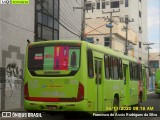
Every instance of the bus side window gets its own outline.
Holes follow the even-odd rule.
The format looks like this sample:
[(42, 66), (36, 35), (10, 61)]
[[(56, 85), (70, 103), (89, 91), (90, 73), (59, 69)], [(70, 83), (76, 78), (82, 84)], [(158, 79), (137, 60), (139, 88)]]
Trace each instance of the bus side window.
[(87, 57), (88, 71), (88, 75), (91, 79), (92, 78), (94, 77), (94, 73), (93, 69), (94, 71), (93, 66), (93, 54), (91, 50), (87, 50)]
[(110, 57), (108, 55), (104, 55), (104, 62), (105, 68), (104, 66), (105, 70), (105, 78), (108, 79), (110, 78)]
[(112, 80), (114, 78), (114, 74), (113, 63), (113, 57), (110, 57), (110, 76)]
[(123, 80), (124, 78), (124, 84), (126, 84), (126, 79), (127, 75), (126, 74), (127, 67), (124, 63), (123, 65), (123, 70), (124, 76)]
[(113, 76), (114, 74), (113, 79), (117, 80), (118, 78), (118, 59), (117, 58), (113, 58), (113, 62), (112, 60), (113, 64), (112, 63), (113, 67)]
[(138, 72), (137, 67), (137, 63), (135, 63), (134, 66), (134, 71), (135, 69), (134, 74), (135, 72), (135, 78), (134, 76), (135, 79), (133, 80), (137, 81), (138, 79), (138, 75), (137, 74)]
[(129, 63), (130, 73), (130, 80), (133, 80), (133, 66), (132, 62)]
[(120, 59), (118, 59), (118, 74), (120, 75), (118, 75), (121, 80), (123, 79), (123, 75), (122, 66), (122, 60)]
[(96, 80), (96, 84), (101, 84), (101, 78), (102, 80), (101, 75), (102, 70), (101, 72), (102, 66), (102, 62), (98, 60), (96, 60), (94, 61), (95, 67), (95, 74)]

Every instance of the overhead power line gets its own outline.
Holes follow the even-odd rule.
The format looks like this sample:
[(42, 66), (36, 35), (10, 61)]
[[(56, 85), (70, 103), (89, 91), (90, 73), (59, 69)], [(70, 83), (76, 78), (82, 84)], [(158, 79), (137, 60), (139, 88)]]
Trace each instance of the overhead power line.
[(114, 21), (112, 17), (112, 14), (115, 13), (120, 12), (120, 8), (118, 11), (113, 11), (115, 10), (108, 12), (103, 12), (102, 10), (103, 15), (104, 14), (110, 13), (110, 17), (109, 19), (107, 15), (107, 18), (109, 21), (110, 22), (107, 27), (111, 28), (110, 29), (110, 42), (111, 40), (110, 44), (110, 48), (112, 48), (112, 29), (113, 25), (112, 24)]
[(8, 24), (18, 28), (21, 29), (25, 30), (26, 31), (34, 33), (34, 31), (29, 30), (25, 28), (23, 28), (19, 26), (9, 22), (2, 19), (0, 19), (2, 21)]
[(121, 19), (120, 21), (125, 23), (127, 25), (122, 28), (126, 30), (126, 37), (125, 50), (124, 54), (127, 55), (128, 53), (128, 26), (129, 22), (133, 22), (134, 20), (135, 19), (130, 20), (127, 15), (126, 17), (125, 15), (125, 20)]

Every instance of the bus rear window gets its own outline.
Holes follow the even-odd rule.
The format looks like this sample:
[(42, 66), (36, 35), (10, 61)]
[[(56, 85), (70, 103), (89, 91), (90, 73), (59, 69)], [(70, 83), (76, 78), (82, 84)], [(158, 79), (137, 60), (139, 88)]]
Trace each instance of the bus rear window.
[(80, 55), (80, 46), (35, 46), (37, 47), (33, 47), (29, 48), (28, 53), (28, 69), (31, 70), (68, 70), (72, 71), (73, 70), (77, 70), (79, 69)]

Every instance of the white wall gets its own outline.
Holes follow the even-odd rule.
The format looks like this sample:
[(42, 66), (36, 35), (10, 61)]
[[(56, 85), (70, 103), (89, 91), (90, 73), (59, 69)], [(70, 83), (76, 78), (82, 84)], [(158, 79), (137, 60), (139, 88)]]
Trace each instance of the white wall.
[(26, 40), (28, 39), (31, 41), (35, 40), (34, 39), (34, 9), (35, 4), (33, 0), (31, 0), (29, 5), (0, 5), (1, 9), (1, 28), (0, 27), (1, 31), (2, 50), (6, 50), (8, 49), (8, 45), (14, 45), (20, 47), (21, 47), (21, 52), (24, 53), (25, 53), (26, 43), (27, 45)]
[[(30, 4), (26, 5), (10, 5), (12, 4), (6, 5), (0, 5), (0, 67), (4, 67), (7, 68), (8, 63), (16, 63), (18, 69), (23, 69), (24, 65), (24, 60), (26, 49), (27, 43), (27, 39), (28, 39), (32, 42), (34, 39), (34, 19), (35, 13), (35, 2), (34, 0), (30, 0)], [(14, 82), (15, 78), (16, 80), (17, 78), (12, 76), (10, 77), (9, 78), (6, 74), (6, 79), (10, 79), (12, 82), (12, 88), (13, 92), (12, 96), (8, 96), (10, 95), (6, 92), (7, 90), (6, 88), (5, 90), (5, 97), (4, 94), (0, 96), (0, 103), (5, 103), (5, 110), (15, 109), (16, 108), (20, 108), (22, 104), (23, 94), (23, 88), (21, 85), (20, 87), (15, 89)], [(10, 83), (6, 82), (5, 86)], [(1, 90), (0, 88), (0, 92), (1, 94)], [(1, 111), (1, 106), (0, 109)]]
[[(142, 2), (142, 11), (146, 11), (142, 13), (142, 33), (141, 38), (142, 36), (142, 42), (148, 42), (148, 30), (147, 26), (148, 20), (147, 15), (148, 9), (147, 11), (148, 7), (147, 9), (148, 4), (148, 0), (142, 0), (143, 4)], [(142, 49), (143, 53), (142, 54), (143, 57), (145, 62), (149, 61), (148, 60), (148, 53), (146, 49), (145, 51), (145, 47), (147, 46), (143, 46)]]

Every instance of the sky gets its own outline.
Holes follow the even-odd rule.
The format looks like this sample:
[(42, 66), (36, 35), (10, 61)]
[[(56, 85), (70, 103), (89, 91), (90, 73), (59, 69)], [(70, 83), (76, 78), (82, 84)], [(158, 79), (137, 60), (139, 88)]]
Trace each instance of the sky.
[(156, 52), (160, 52), (159, 47), (160, 49), (160, 43), (159, 45), (160, 39), (160, 0), (148, 0), (148, 42), (150, 43), (154, 43), (156, 44), (149, 46), (153, 49), (150, 49), (150, 51), (151, 53)]

